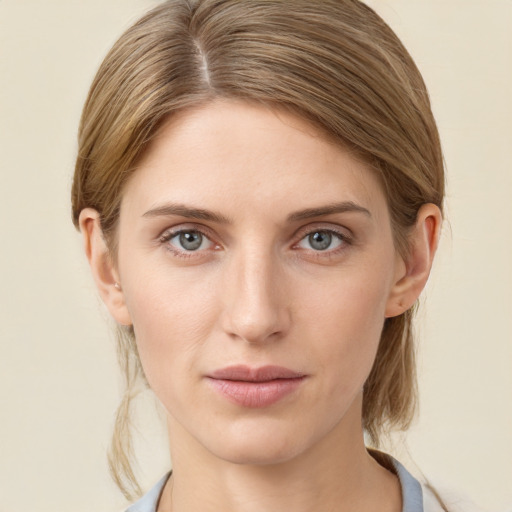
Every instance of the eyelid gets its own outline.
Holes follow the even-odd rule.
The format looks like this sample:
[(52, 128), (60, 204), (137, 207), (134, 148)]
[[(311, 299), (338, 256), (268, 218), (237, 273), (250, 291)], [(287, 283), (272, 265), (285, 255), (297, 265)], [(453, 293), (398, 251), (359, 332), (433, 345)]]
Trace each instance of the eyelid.
[[(222, 244), (217, 241), (219, 239), (218, 235), (205, 225), (186, 222), (165, 228), (158, 236), (156, 240), (162, 244), (167, 244), (169, 250), (178, 255), (185, 257), (196, 257), (209, 251), (222, 249)], [(300, 242), (313, 233), (321, 231), (331, 233), (342, 241), (342, 246), (330, 250), (322, 251), (316, 251), (312, 249), (308, 252), (317, 253), (319, 257), (329, 254), (332, 255), (338, 251), (342, 251), (346, 246), (354, 244), (354, 236), (351, 230), (345, 226), (322, 222), (316, 222), (300, 227), (293, 236), (294, 241), (292, 245), (292, 249), (300, 249), (309, 251), (298, 246)], [(208, 239), (211, 243), (212, 247), (196, 251), (181, 250), (173, 245), (172, 247), (168, 243), (171, 239), (183, 232), (195, 232), (199, 233)]]
[[(167, 249), (177, 256), (189, 258), (202, 256), (209, 251), (221, 249), (221, 244), (216, 240), (218, 237), (214, 235), (210, 229), (203, 225), (199, 225), (190, 223), (183, 223), (167, 228), (158, 235), (157, 239), (159, 243), (163, 245), (165, 244)], [(207, 239), (211, 243), (211, 247), (195, 251), (188, 251), (175, 246), (169, 243), (176, 236), (185, 232), (195, 232), (199, 233)]]
[(309, 224), (298, 229), (293, 237), (297, 240), (294, 245), (309, 235), (316, 232), (321, 231), (332, 233), (338, 236), (348, 243), (352, 242), (354, 238), (352, 231), (348, 228), (336, 225), (317, 222), (319, 223)]
[(209, 228), (203, 225), (200, 225), (186, 222), (188, 223), (181, 223), (174, 226), (165, 228), (156, 238), (161, 241), (165, 238), (167, 240), (183, 232), (197, 232), (201, 234), (209, 239), (213, 242), (216, 237)]
[[(312, 259), (318, 262), (330, 262), (334, 258), (342, 257), (355, 243), (353, 234), (350, 229), (336, 225), (329, 224), (327, 227), (325, 223), (317, 223), (305, 226), (297, 231), (296, 235), (296, 240), (290, 249), (295, 251), (297, 255), (301, 255), (307, 259)], [(317, 232), (324, 232), (329, 233), (338, 239), (339, 243), (336, 247), (320, 250), (312, 248), (302, 247), (301, 244), (307, 237)]]

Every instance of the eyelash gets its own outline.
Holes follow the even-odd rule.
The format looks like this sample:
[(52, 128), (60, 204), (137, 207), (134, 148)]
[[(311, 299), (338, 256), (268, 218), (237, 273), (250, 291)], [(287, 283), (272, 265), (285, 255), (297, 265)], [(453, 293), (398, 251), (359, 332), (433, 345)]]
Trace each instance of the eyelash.
[(349, 246), (353, 244), (353, 238), (344, 232), (336, 230), (331, 227), (328, 228), (324, 227), (314, 227), (300, 233), (300, 238), (298, 242), (293, 245), (294, 248), (299, 246), (299, 244), (310, 236), (316, 233), (324, 233), (336, 238), (340, 242), (339, 246), (333, 249), (318, 250), (310, 249), (308, 252), (316, 258), (330, 258), (335, 256), (346, 250), (348, 245)]
[[(333, 249), (320, 250), (308, 249), (304, 249), (317, 258), (330, 258), (345, 250), (349, 246), (353, 244), (353, 238), (345, 233), (332, 228), (320, 227), (313, 227), (298, 233), (300, 237), (297, 242), (293, 244), (292, 248), (297, 249), (300, 243), (310, 236), (316, 233), (325, 233), (338, 239), (341, 245)], [(177, 257), (185, 259), (197, 257), (202, 254), (205, 250), (188, 251), (185, 249), (180, 250), (169, 243), (173, 238), (185, 233), (197, 233), (204, 237), (214, 246), (214, 250), (218, 250), (221, 246), (213, 241), (211, 234), (198, 227), (192, 227), (188, 228), (181, 228), (174, 230), (169, 230), (163, 233), (158, 239), (161, 244), (166, 245), (166, 249), (173, 253)]]
[(166, 246), (166, 249), (173, 253), (177, 257), (185, 259), (196, 257), (205, 251), (188, 251), (184, 249), (181, 250), (173, 246), (170, 242), (173, 238), (185, 233), (197, 233), (206, 239), (218, 249), (219, 245), (212, 241), (212, 235), (197, 227), (193, 227), (189, 228), (181, 228), (164, 232), (159, 238), (160, 243)]

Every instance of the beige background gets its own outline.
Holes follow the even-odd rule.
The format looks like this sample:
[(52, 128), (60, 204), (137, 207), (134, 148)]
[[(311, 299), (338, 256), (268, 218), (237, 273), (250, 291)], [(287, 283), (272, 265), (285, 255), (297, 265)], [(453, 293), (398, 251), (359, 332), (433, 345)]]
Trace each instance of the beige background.
[[(68, 199), (76, 143), (75, 138), (80, 111), (89, 83), (104, 54), (120, 33), (156, 0), (0, 0), (0, 216), (2, 249), (0, 253), (0, 512), (25, 510), (89, 512), (119, 510), (125, 504), (107, 475), (105, 456), (119, 384), (112, 337), (82, 256), (80, 239), (71, 226)], [(448, 176), (447, 218), (441, 252), (425, 298), (420, 325), (421, 413), (408, 437), (409, 453), (416, 463), (436, 484), (459, 488), (489, 510), (512, 511), (512, 169), (512, 0), (371, 0), (372, 4), (398, 33), (415, 58), (429, 86), (444, 145)], [(156, 480), (168, 464), (164, 446), (157, 444), (163, 430), (153, 418), (151, 400), (142, 400), (141, 435), (137, 441), (145, 455), (140, 459), (144, 486)], [(404, 452), (400, 439), (396, 451)]]

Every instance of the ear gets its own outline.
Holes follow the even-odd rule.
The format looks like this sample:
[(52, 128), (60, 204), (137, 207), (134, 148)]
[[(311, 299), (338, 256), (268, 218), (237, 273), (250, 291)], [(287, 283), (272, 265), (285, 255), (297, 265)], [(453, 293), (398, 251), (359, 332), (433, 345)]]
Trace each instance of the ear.
[(388, 301), (386, 309), (386, 318), (400, 315), (413, 306), (425, 286), (428, 279), (439, 241), (442, 218), (440, 210), (436, 205), (429, 203), (422, 206), (418, 213), (416, 222), (408, 237), (410, 249), (406, 257), (400, 259), (400, 263), (397, 267), (398, 271)]
[(95, 210), (90, 208), (86, 208), (81, 211), (79, 218), (79, 224), (83, 239), (85, 252), (90, 265), (93, 277), (101, 297), (107, 308), (112, 316), (119, 324), (126, 325), (131, 325), (132, 323), (124, 298), (124, 293), (119, 282), (119, 277), (106, 244), (103, 234), (101, 226), (99, 213)]

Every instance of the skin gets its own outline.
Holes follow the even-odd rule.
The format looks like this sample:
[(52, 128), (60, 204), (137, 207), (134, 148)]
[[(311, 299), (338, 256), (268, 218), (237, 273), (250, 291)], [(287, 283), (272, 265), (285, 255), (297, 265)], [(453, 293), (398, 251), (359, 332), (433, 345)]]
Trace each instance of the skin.
[[(149, 384), (167, 411), (173, 474), (159, 503), (159, 511), (260, 511), (359, 510), (401, 511), (399, 480), (370, 457), (364, 445), (361, 421), (362, 387), (372, 367), (385, 317), (396, 316), (412, 306), (426, 283), (436, 248), (441, 217), (435, 205), (423, 205), (411, 235), (411, 253), (404, 259), (396, 252), (385, 195), (378, 176), (346, 150), (323, 139), (308, 123), (290, 114), (235, 101), (217, 101), (202, 108), (180, 114), (164, 126), (125, 187), (121, 206), (116, 264), (111, 264), (95, 210), (85, 209), (79, 217), (87, 254), (101, 295), (117, 323), (134, 326), (139, 352)], [(306, 375), (297, 389), (276, 403), (264, 408), (248, 408), (231, 402), (207, 382), (212, 372), (235, 363), (249, 366), (280, 365)], [(197, 250), (187, 250), (179, 233), (184, 231), (203, 240)], [(317, 233), (331, 244), (321, 251), (310, 235)]]

